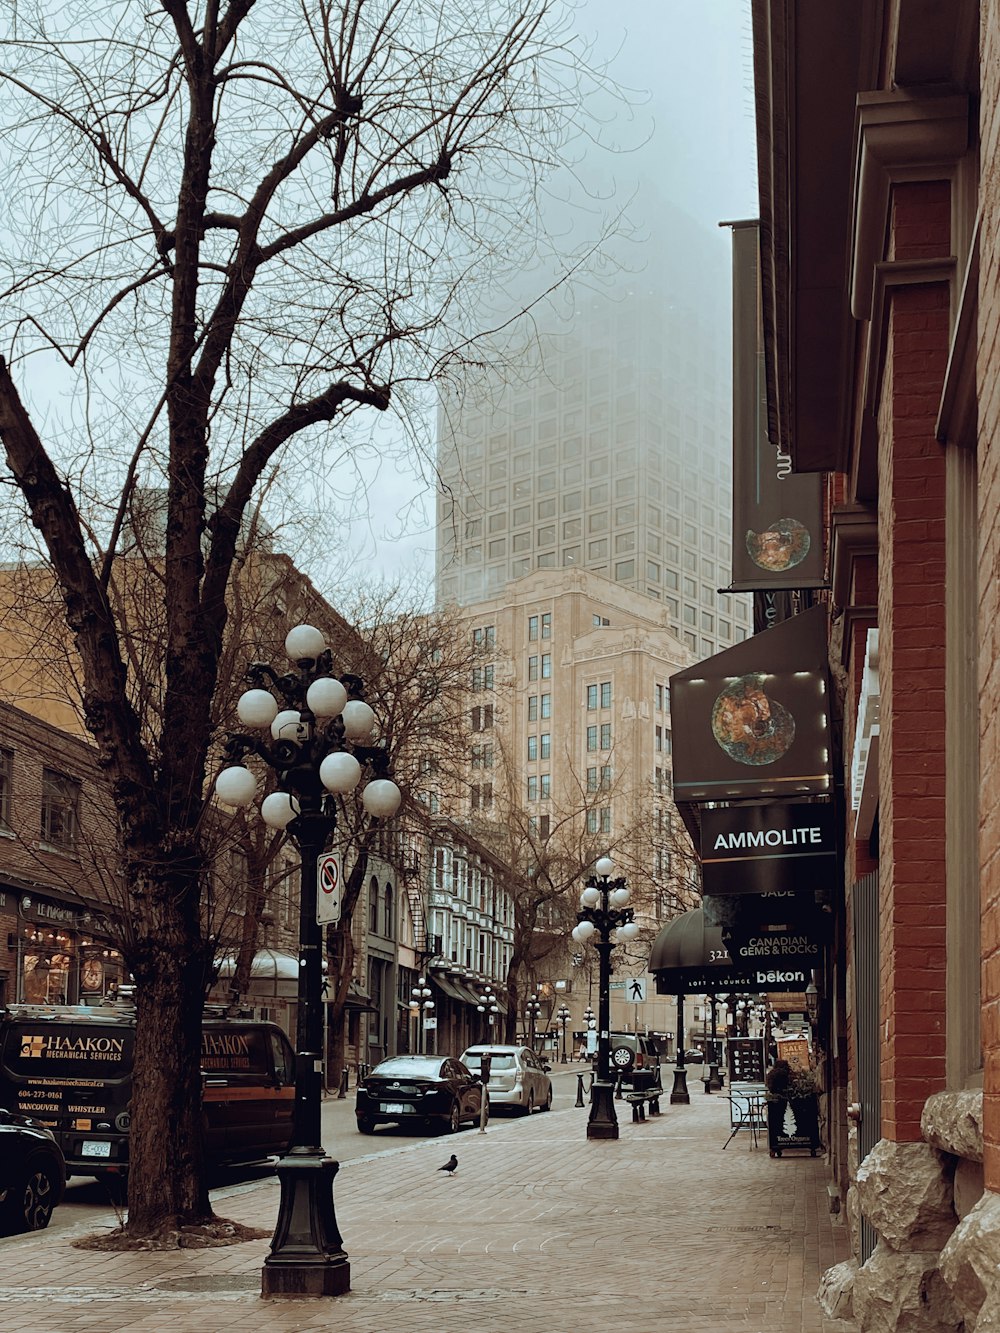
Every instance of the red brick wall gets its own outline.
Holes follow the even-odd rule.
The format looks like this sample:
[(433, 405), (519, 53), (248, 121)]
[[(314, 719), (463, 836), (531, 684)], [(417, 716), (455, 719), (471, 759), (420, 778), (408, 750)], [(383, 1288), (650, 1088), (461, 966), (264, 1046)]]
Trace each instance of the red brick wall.
[(1000, 119), (997, 108), (1000, 91), (1000, 7), (995, 0), (981, 5), (982, 69), (981, 126), (981, 254), (978, 337), (979, 431), (979, 534), (980, 538), (979, 605), (980, 645), (980, 761), (981, 769), (980, 846), (983, 926), (982, 1033), (984, 1056), (984, 1170), (986, 1187), (1000, 1192), (1000, 931), (1000, 664), (1000, 471), (997, 454), (1000, 407), (1000, 193)]
[[(920, 1140), (920, 1114), (927, 1096), (945, 1087), (946, 923), (945, 892), (945, 459), (934, 433), (949, 344), (949, 287), (944, 283), (893, 288), (880, 418), (879, 467), (880, 780), (881, 970), (883, 1039), (882, 1066), (882, 1136), (894, 1141)], [(949, 254), (950, 190), (946, 182), (919, 182), (894, 188), (890, 256), (898, 262)]]

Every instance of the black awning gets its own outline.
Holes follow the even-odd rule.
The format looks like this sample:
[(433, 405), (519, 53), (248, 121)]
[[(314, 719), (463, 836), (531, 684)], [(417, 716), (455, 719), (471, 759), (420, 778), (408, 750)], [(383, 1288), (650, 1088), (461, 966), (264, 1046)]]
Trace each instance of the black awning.
[(690, 993), (709, 993), (747, 988), (751, 971), (734, 963), (723, 940), (721, 927), (705, 925), (704, 909), (696, 908), (675, 918), (662, 927), (653, 945), (647, 970), (655, 975), (657, 992), (663, 994)]
[(371, 997), (362, 991), (356, 983), (351, 982), (345, 1001), (345, 1007), (353, 1009), (360, 1012), (364, 1011), (378, 1013), (378, 1008), (372, 1001)]
[(443, 995), (450, 999), (463, 1004), (468, 1002), (466, 995), (461, 992), (457, 985), (448, 978), (438, 975), (433, 975), (431, 978), (432, 983), (439, 988)]

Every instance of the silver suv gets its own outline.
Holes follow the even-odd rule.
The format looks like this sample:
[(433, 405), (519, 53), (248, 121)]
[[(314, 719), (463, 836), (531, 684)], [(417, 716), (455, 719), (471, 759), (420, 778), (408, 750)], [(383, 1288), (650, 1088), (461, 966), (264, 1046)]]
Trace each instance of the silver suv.
[(483, 1055), (490, 1055), (490, 1071), (488, 1089), (490, 1107), (494, 1110), (508, 1107), (526, 1115), (537, 1109), (548, 1112), (552, 1104), (552, 1084), (549, 1072), (551, 1067), (527, 1047), (514, 1045), (484, 1045), (470, 1047), (462, 1055), (462, 1061), (474, 1074), (481, 1072)]
[(659, 1082), (659, 1057), (653, 1039), (637, 1033), (610, 1032), (610, 1067), (612, 1075), (620, 1077), (623, 1084), (630, 1085), (637, 1081), (646, 1083), (651, 1073), (655, 1081)]

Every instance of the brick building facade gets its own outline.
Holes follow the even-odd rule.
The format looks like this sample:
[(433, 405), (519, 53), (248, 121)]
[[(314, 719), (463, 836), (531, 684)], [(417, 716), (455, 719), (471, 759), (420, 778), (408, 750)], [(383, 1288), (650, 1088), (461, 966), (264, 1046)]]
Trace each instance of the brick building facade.
[(753, 0), (769, 434), (800, 472), (825, 472), (833, 503), (828, 558), (831, 593), (831, 665), (840, 684), (840, 754), (844, 793), (846, 952), (839, 976), (828, 979), (826, 1001), (843, 1059), (830, 1127), (832, 1168), (846, 1189), (855, 1258), (825, 1288), (829, 1312), (852, 1314), (861, 1329), (973, 1330), (1000, 1320), (1000, 903), (1000, 819), (997, 812), (1000, 684), (996, 640), (1000, 485), (996, 464), (998, 271), (997, 114), (1000, 7), (992, 0), (926, 5), (913, 0), (850, 0), (836, 7)]

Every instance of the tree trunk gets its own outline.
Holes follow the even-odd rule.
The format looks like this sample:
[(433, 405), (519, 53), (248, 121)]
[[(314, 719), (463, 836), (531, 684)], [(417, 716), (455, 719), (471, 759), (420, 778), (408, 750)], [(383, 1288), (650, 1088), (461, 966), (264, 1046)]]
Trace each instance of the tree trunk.
[(143, 1238), (167, 1241), (182, 1227), (202, 1225), (213, 1218), (204, 1171), (204, 1145), (201, 1085), (201, 1028), (206, 976), (205, 945), (187, 903), (198, 902), (181, 881), (172, 895), (162, 883), (153, 891), (158, 899), (148, 907), (143, 924), (153, 926), (133, 941), (128, 959), (136, 982), (137, 1027), (131, 1113), (127, 1233), (132, 1240)]

